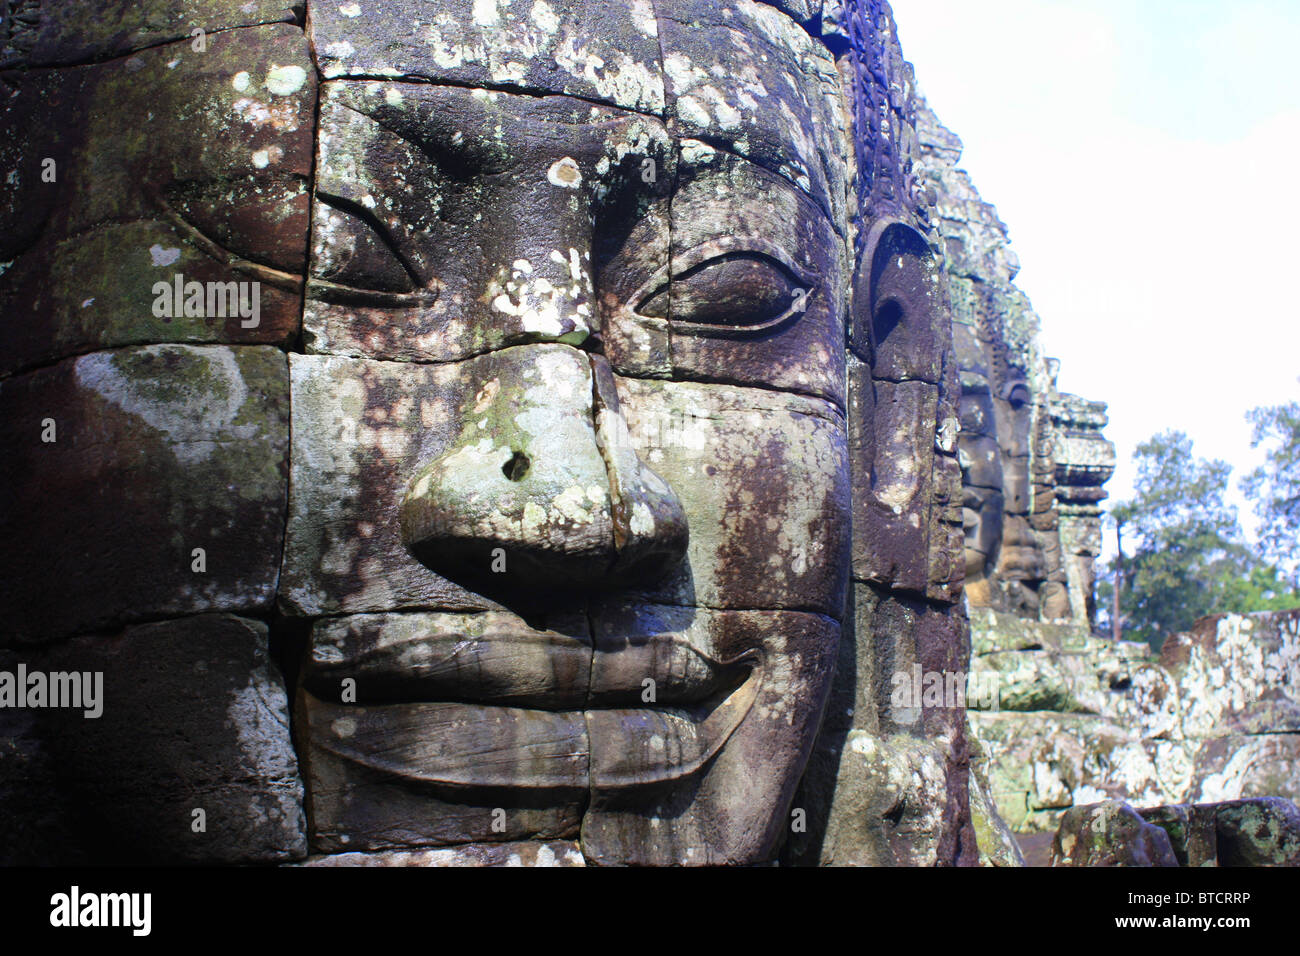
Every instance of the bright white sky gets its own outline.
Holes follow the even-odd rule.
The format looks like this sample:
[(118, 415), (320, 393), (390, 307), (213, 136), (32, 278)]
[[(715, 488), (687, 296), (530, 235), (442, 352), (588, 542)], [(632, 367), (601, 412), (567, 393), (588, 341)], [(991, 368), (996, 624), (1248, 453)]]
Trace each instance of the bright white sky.
[(1234, 496), (1246, 528), (1254, 524), (1235, 483), (1260, 457), (1250, 449), (1246, 410), (1300, 397), (1300, 165), (1300, 0), (892, 0), (904, 53), (916, 68), (919, 87), (943, 122), (964, 140), (963, 166), (1006, 224), (1023, 269), (1017, 280), (1041, 315), (1046, 352), (1061, 359), (1060, 388), (1110, 403), (1109, 437), (1117, 444), (1121, 467), (1109, 485), (1112, 500), (1129, 496), (1133, 474), (1129, 459), (1136, 443), (1167, 427), (1188, 432), (1199, 456), (1225, 459), (1234, 466)]

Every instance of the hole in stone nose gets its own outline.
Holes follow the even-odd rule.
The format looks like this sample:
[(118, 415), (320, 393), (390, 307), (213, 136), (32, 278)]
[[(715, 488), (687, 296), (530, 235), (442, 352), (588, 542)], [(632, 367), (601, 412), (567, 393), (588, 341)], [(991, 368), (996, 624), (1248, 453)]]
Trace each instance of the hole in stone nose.
[(530, 460), (523, 452), (515, 451), (510, 459), (503, 465), (502, 470), (506, 478), (512, 481), (520, 481), (526, 474), (530, 465)]

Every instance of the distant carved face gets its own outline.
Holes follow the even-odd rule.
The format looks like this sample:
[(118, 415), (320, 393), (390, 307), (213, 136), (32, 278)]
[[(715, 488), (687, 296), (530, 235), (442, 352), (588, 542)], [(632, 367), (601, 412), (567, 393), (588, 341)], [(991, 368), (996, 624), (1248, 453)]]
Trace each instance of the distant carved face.
[(972, 601), (983, 606), (992, 602), (985, 579), (995, 567), (1002, 538), (1004, 513), (1002, 452), (998, 441), (993, 401), (986, 377), (972, 376), (959, 402), (961, 418), (961, 457), (963, 469), (963, 512), (965, 531), (964, 561), (967, 594)]
[[(635, 4), (607, 15), (620, 30), (664, 46), (678, 116), (672, 121), (598, 102), (624, 94), (530, 95), (438, 84), (341, 79), (323, 84), (305, 336), (312, 354), (293, 357), (293, 474), (283, 596), (299, 614), (338, 616), (315, 625), (302, 709), (316, 843), (329, 850), (583, 833), (586, 854), (606, 862), (755, 862), (772, 853), (820, 716), (839, 633), (849, 562), (850, 499), (845, 414), (846, 259), (843, 163), (828, 165), (792, 116), (827, 118), (835, 75), (829, 56), (776, 11), (753, 7), (749, 26), (653, 24)], [(771, 51), (766, 63), (737, 60), (737, 43)], [(339, 23), (364, 57), (367, 24)], [(553, 38), (542, 26), (518, 24), (518, 41)], [(564, 23), (559, 32), (592, 41), (581, 23)], [(355, 703), (340, 696), (346, 677), (355, 680)], [(822, 71), (795, 70), (802, 56)]]

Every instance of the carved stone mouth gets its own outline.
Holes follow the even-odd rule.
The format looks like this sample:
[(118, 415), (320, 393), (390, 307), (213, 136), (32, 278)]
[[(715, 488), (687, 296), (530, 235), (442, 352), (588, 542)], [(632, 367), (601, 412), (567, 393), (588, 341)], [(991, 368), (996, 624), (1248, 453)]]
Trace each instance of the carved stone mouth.
[(315, 701), (308, 709), (308, 728), (313, 744), (346, 762), (436, 790), (483, 792), (529, 790), (569, 793), (660, 785), (692, 776), (706, 766), (740, 725), (755, 700), (761, 679), (755, 670), (748, 678), (718, 703), (696, 708), (595, 709), (583, 711), (550, 711), (461, 703), (410, 703), (369, 706), (344, 705)]
[[(512, 615), (446, 615), (463, 626), (436, 631), (382, 627), (359, 640), (357, 626), (327, 628), (314, 640), (304, 676), (304, 719), (313, 744), (345, 762), (422, 787), (456, 791), (536, 791), (579, 792), (657, 785), (692, 776), (709, 763), (749, 713), (762, 682), (757, 651), (717, 662), (675, 633), (641, 636), (607, 648), (556, 630), (533, 630)], [(345, 678), (355, 681), (356, 703), (336, 703)]]
[(354, 681), (356, 703), (377, 705), (424, 702), (478, 703), (555, 711), (632, 706), (643, 702), (685, 707), (701, 704), (738, 686), (752, 667), (751, 660), (717, 661), (677, 633), (642, 634), (615, 642), (606, 637), (591, 641), (580, 614), (558, 620), (552, 629), (534, 629), (511, 613), (439, 614), (437, 629), (399, 615), (363, 615), (321, 625), (315, 633), (305, 675), (305, 687), (322, 700), (339, 699), (343, 679)]

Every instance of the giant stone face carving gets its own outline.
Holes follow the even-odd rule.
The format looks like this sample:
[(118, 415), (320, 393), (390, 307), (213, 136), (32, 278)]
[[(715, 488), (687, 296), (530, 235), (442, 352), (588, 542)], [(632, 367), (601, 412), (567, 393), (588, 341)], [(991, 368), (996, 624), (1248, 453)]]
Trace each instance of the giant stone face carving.
[[(216, 102), (244, 142), (154, 166), (138, 198), (126, 184), (114, 188), (128, 225), (108, 227), (66, 197), (54, 218), (67, 237), (102, 230), (102, 242), (123, 245), (137, 278), (113, 286), (113, 325), (84, 322), (63, 284), (48, 303), (39, 285), (55, 241), (19, 235), (0, 281), (7, 310), (27, 308), (41, 316), (34, 329), (6, 320), (7, 373), (0, 400), (38, 418), (47, 407), (73, 422), (62, 467), (81, 512), (8, 518), (6, 532), (73, 537), (77, 527), (94, 527), (90, 566), (103, 595), (86, 595), (53, 614), (16, 589), (4, 605), (21, 610), (18, 640), (35, 646), (136, 621), (219, 612), (269, 620), (290, 666), (308, 845), (319, 856), (506, 842), (580, 840), (581, 856), (594, 863), (764, 863), (779, 853), (795, 794), (822, 722), (837, 657), (882, 593), (946, 613), (960, 589), (954, 383), (938, 272), (906, 167), (909, 144), (870, 120), (871, 51), (889, 25), (877, 6), (682, 2), (470, 2), (307, 4), (307, 19), (216, 35), (210, 54), (184, 40), (88, 67), (40, 70), (21, 80), (11, 111), (56, 106), (100, 117), (116, 82), (197, 64), (203, 84), (193, 102)], [(262, 280), (272, 292), (257, 331), (184, 313), (167, 329), (142, 316), (149, 279)], [(96, 445), (92, 431), (127, 449), (157, 444), (149, 459), (160, 471), (139, 500), (158, 528), (150, 562), (122, 565), (112, 502), (124, 498), (142, 464)], [(6, 480), (34, 503), (51, 455), (25, 450)], [(62, 62), (56, 23), (24, 55), (42, 69), (70, 61), (91, 40), (73, 36)], [(74, 169), (92, 145), (32, 132), (24, 154), (67, 154)], [(899, 655), (959, 667), (960, 647), (919, 636)], [(286, 813), (275, 843), (286, 858), (302, 856), (302, 819)], [(191, 548), (202, 546), (215, 571), (195, 587)], [(158, 122), (180, 124), (194, 112), (179, 107)], [(25, 434), (6, 435), (6, 447), (32, 448)]]

